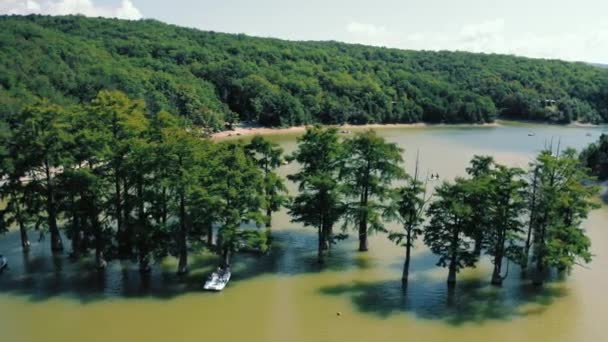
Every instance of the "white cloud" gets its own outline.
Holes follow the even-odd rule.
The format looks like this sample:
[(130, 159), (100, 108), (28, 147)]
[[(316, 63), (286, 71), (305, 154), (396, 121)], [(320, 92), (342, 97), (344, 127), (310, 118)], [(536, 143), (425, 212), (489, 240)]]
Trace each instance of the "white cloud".
[(18, 15), (35, 14), (57, 15), (80, 14), (92, 17), (107, 17), (136, 20), (142, 18), (142, 14), (134, 5), (130, 0), (122, 0), (119, 6), (101, 6), (97, 5), (91, 0), (40, 0), (36, 1), (32, 0), (3, 0), (0, 4), (0, 14), (14, 14)]
[(382, 26), (378, 26), (371, 24), (362, 23), (356, 22), (350, 22), (346, 28), (348, 32), (356, 35), (360, 35), (368, 37), (382, 37), (388, 35), (389, 33), (386, 28), (387, 27)]
[(577, 30), (565, 34), (559, 33), (535, 33), (515, 34), (511, 32), (505, 20), (499, 18), (474, 24), (469, 24), (452, 31), (423, 31), (408, 33), (399, 33), (386, 27), (352, 22), (346, 28), (350, 41), (358, 43), (418, 50), (454, 50), (476, 52), (511, 54), (539, 58), (554, 58), (575, 61), (608, 62), (608, 26), (601, 28), (581, 27)]

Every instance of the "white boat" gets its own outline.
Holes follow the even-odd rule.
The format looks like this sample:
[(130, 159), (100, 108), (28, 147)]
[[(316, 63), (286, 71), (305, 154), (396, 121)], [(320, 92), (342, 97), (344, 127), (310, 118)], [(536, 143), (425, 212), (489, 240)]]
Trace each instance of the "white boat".
[(0, 272), (8, 266), (8, 262), (7, 258), (1, 255), (0, 256)]
[(204, 290), (215, 291), (219, 291), (223, 290), (228, 283), (230, 279), (231, 275), (230, 269), (229, 268), (225, 269), (220, 269), (217, 271), (212, 273), (207, 280), (204, 285)]

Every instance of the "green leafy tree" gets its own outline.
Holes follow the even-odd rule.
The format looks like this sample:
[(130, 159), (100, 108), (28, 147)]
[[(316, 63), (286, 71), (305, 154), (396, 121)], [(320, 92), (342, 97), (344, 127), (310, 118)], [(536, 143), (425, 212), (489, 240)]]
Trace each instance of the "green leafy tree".
[(103, 159), (108, 161), (111, 171), (109, 175), (113, 179), (114, 189), (114, 217), (117, 228), (120, 254), (126, 256), (131, 255), (133, 248), (134, 233), (129, 218), (131, 205), (128, 201), (130, 186), (127, 181), (127, 176), (125, 172), (124, 161), (133, 140), (141, 137), (148, 125), (148, 121), (144, 115), (144, 101), (135, 101), (130, 99), (123, 93), (116, 91), (101, 91), (91, 103), (89, 109), (96, 118), (101, 134), (110, 148), (105, 150), (108, 154)]
[(341, 178), (344, 183), (344, 191), (350, 199), (354, 197), (355, 201), (347, 203), (345, 218), (347, 222), (354, 222), (357, 227), (359, 239), (359, 251), (368, 251), (368, 231), (386, 231), (381, 220), (381, 214), (386, 206), (384, 199), (388, 197), (391, 184), (396, 180), (403, 178), (405, 174), (399, 165), (402, 161), (401, 150), (395, 143), (387, 143), (383, 138), (378, 136), (373, 129), (359, 134), (345, 142), (345, 152), (348, 157), (344, 159), (344, 164), (341, 170)]
[(264, 204), (266, 215), (266, 226), (271, 228), (272, 222), (272, 213), (278, 211), (280, 208), (288, 203), (287, 189), (282, 178), (276, 174), (275, 170), (282, 164), (282, 156), (283, 150), (275, 143), (269, 141), (258, 135), (256, 135), (246, 147), (246, 150), (254, 159), (258, 167), (264, 175), (264, 190), (265, 200)]
[(407, 184), (394, 190), (390, 205), (387, 211), (388, 217), (399, 222), (403, 226), (404, 232), (393, 232), (389, 233), (389, 239), (399, 245), (406, 248), (405, 258), (402, 275), (402, 282), (405, 286), (408, 282), (411, 254), (411, 250), (414, 246), (414, 243), (423, 232), (424, 212), (425, 207), (428, 201), (426, 194), (426, 183), (419, 181), (418, 157), (417, 159), (414, 177), (406, 176)]
[(468, 267), (474, 267), (478, 257), (475, 252), (471, 250), (472, 234), (470, 230), (471, 206), (467, 204), (468, 190), (468, 181), (460, 178), (453, 183), (444, 182), (436, 190), (435, 199), (430, 205), (427, 211), (429, 222), (425, 228), (424, 235), (424, 241), (433, 253), (439, 256), (437, 266), (448, 267), (448, 286), (454, 286), (456, 282), (456, 274), (462, 269)]
[(475, 241), (474, 250), (479, 257), (483, 245), (484, 235), (490, 228), (489, 216), (484, 212), (490, 206), (491, 196), (490, 186), (492, 168), (494, 164), (494, 159), (490, 156), (482, 156), (476, 155), (470, 162), (470, 164), (466, 171), (471, 177), (473, 181), (468, 183), (470, 192), (468, 199), (468, 203), (472, 209), (470, 222), (475, 226), (471, 228), (474, 233), (473, 237)]
[(46, 205), (47, 226), (51, 236), (51, 248), (53, 252), (63, 251), (62, 239), (58, 227), (57, 189), (55, 177), (64, 165), (71, 165), (71, 157), (67, 147), (71, 145), (72, 137), (67, 130), (68, 124), (66, 111), (62, 108), (43, 101), (36, 105), (28, 107), (23, 110), (15, 122), (11, 155), (16, 169), (23, 173), (15, 176), (14, 179), (26, 177), (30, 183), (37, 184), (36, 188), (45, 199)]
[(301, 170), (297, 173), (287, 177), (299, 185), (299, 192), (291, 205), (289, 212), (294, 222), (300, 222), (307, 226), (316, 228), (318, 235), (318, 263), (324, 263), (324, 252), (337, 239), (342, 239), (343, 235), (333, 235), (333, 227), (343, 214), (343, 201), (340, 186), (339, 172), (341, 161), (344, 155), (344, 150), (339, 140), (337, 129), (315, 126), (307, 129), (304, 135), (298, 138), (298, 147), (291, 157), (301, 165)]
[(231, 266), (231, 256), (241, 248), (252, 248), (263, 252), (267, 250), (266, 235), (258, 229), (247, 229), (243, 224), (255, 223), (256, 228), (265, 221), (261, 211), (264, 203), (264, 197), (263, 186), (264, 178), (252, 159), (246, 154), (244, 146), (240, 143), (220, 143), (215, 150), (214, 161), (210, 169), (213, 181), (212, 193), (217, 198), (218, 204), (217, 218), (219, 227), (217, 249), (220, 254), (222, 266), (227, 267)]
[(491, 283), (500, 286), (506, 275), (502, 275), (503, 258), (509, 258), (518, 261), (523, 229), (523, 223), (520, 216), (526, 205), (525, 197), (526, 183), (520, 178), (525, 172), (518, 168), (512, 168), (501, 165), (495, 165), (491, 175), (490, 187), (488, 191), (491, 195), (490, 205), (485, 210), (489, 223), (488, 229), (484, 235), (484, 244), (487, 254), (491, 256), (494, 265)]
[(554, 267), (561, 271), (568, 271), (575, 265), (585, 262), (590, 262), (592, 257), (590, 250), (591, 242), (581, 225), (582, 221), (586, 218), (590, 210), (598, 206), (592, 202), (593, 196), (597, 194), (598, 188), (590, 184), (590, 180), (576, 153), (573, 149), (568, 149), (560, 153), (558, 147), (558, 152), (554, 153), (550, 150), (541, 152), (531, 167), (538, 170), (538, 198), (534, 224), (533, 257), (536, 263), (536, 276), (533, 283), (540, 285), (544, 282), (546, 272), (549, 267)]

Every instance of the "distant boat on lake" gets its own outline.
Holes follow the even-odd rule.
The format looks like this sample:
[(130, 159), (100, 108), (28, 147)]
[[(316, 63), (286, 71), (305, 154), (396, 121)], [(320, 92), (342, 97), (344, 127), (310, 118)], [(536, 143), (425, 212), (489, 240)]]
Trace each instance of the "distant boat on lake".
[(535, 136), (535, 133), (528, 133), (528, 136), (532, 137)]

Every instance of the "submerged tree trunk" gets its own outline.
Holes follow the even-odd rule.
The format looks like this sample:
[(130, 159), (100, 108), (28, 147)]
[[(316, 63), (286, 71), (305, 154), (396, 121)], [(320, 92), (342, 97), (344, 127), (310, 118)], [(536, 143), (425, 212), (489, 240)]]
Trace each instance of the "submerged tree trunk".
[(144, 205), (143, 192), (143, 183), (141, 179), (138, 180), (137, 187), (138, 218), (138, 234), (137, 234), (139, 258), (139, 271), (143, 273), (147, 273), (151, 271), (149, 264), (149, 249), (147, 231), (147, 223)]
[[(29, 252), (30, 248), (30, 243), (27, 232), (27, 228), (25, 224), (24, 219), (22, 216), (20, 204), (16, 203), (15, 202), (16, 218), (19, 226), (21, 242), (22, 250), (25, 253)], [(0, 223), (4, 224), (4, 220), (3, 216), (0, 220), (3, 220)]]
[(179, 249), (179, 255), (178, 274), (184, 274), (188, 272), (188, 266), (187, 243), (187, 226), (186, 219), (185, 198), (185, 194), (183, 188), (180, 192), (179, 205), (180, 228), (178, 241)]
[(232, 249), (230, 245), (231, 244), (227, 244), (229, 245), (223, 248), (222, 257), (222, 262), (221, 266), (224, 268), (229, 268), (231, 265), (231, 259)]
[(54, 252), (58, 252), (63, 251), (63, 245), (61, 236), (58, 229), (54, 187), (53, 184), (50, 167), (48, 160), (45, 160), (45, 167), (47, 187), (47, 201), (48, 225), (51, 236), (51, 250)]
[(318, 227), (318, 251), (317, 260), (319, 264), (323, 264), (325, 260), (324, 261), (325, 240), (325, 235), (324, 230), (322, 226)]
[(72, 220), (72, 249), (71, 258), (79, 258), (82, 250), (81, 247), (82, 244), (81, 235), (80, 219), (78, 214), (74, 213)]
[(213, 227), (211, 223), (209, 221), (206, 225), (207, 237), (207, 243), (209, 247), (213, 246)]
[(30, 242), (28, 237), (27, 230), (22, 220), (19, 220), (19, 224), (21, 241), (22, 251), (26, 253), (29, 252), (30, 248)]
[(532, 195), (530, 211), (529, 223), (526, 240), (525, 244), (522, 259), (523, 257), (521, 268), (524, 275), (527, 270), (528, 265), (529, 255), (531, 244), (532, 232), (534, 227), (534, 223), (536, 216), (536, 197), (537, 189), (538, 173), (538, 169), (535, 169), (532, 187), (533, 192)]
[(406, 246), (406, 253), (403, 270), (402, 277), (402, 284), (407, 285), (409, 276), (410, 258), (412, 242), (411, 239), (411, 229), (407, 229)]
[(458, 250), (458, 244), (459, 232), (456, 228), (453, 233), (452, 239), (450, 247), (451, 251), (451, 254), (449, 268), (448, 277), (447, 281), (448, 287), (454, 287), (456, 283), (456, 277), (458, 254), (457, 256)]
[(126, 178), (123, 178), (123, 185), (122, 189), (123, 193), (123, 203), (122, 207), (123, 217), (123, 251), (125, 257), (132, 257), (134, 253), (135, 235), (133, 224), (131, 217), (131, 213), (133, 209), (133, 204), (131, 199), (129, 196), (129, 185), (127, 182)]
[(95, 237), (95, 253), (96, 265), (97, 269), (101, 270), (106, 268), (107, 263), (104, 257), (104, 251), (103, 253), (104, 248), (103, 235), (102, 228), (100, 224), (98, 216), (96, 212), (94, 212), (91, 218), (91, 222)]
[(116, 161), (114, 183), (115, 191), (114, 200), (114, 204), (116, 224), (116, 237), (118, 241), (118, 246), (119, 254), (124, 255), (125, 253), (124, 239), (124, 235), (122, 201), (121, 188), (119, 172), (118, 173), (119, 165), (119, 161)]
[(358, 230), (359, 238), (359, 251), (362, 252), (368, 251), (368, 246), (367, 215), (368, 193), (368, 188), (366, 187), (362, 192), (360, 206), (361, 211), (359, 221), (359, 232)]

